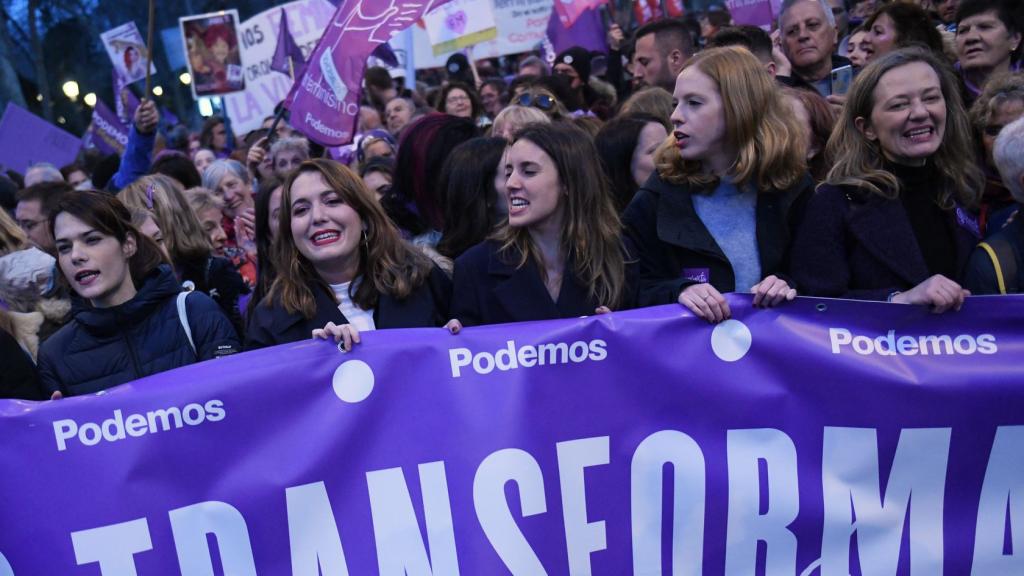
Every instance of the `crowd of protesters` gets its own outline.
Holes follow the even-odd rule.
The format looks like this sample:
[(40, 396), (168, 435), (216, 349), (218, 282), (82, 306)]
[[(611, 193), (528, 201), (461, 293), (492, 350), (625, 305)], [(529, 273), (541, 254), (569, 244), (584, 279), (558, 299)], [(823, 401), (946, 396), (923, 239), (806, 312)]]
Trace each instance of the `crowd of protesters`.
[(959, 309), (970, 296), (1024, 291), (1024, 72), (1020, 72), (1024, 7), (1018, 0), (883, 2), (879, 0), (785, 0), (773, 32), (733, 23), (726, 10), (710, 10), (699, 18), (655, 20), (629, 32), (610, 26), (607, 53), (569, 47), (550, 63), (536, 55), (475, 62), (456, 54), (435, 81), (408, 89), (385, 68), (368, 68), (356, 139), (347, 147), (326, 150), (271, 116), (252, 134), (232, 134), (229, 123), (214, 116), (194, 135), (180, 127), (160, 134), (157, 106), (145, 99), (135, 112), (127, 147), (121, 157), (92, 158), (61, 168), (42, 163), (0, 179), (0, 358), (0, 397), (47, 399), (96, 391), (179, 366), (257, 348), (313, 338), (333, 339), (349, 351), (369, 329), (441, 327), (456, 335), (465, 326), (600, 314), (642, 306), (678, 303), (712, 324), (731, 317), (726, 292), (752, 292), (754, 306), (776, 307), (801, 294), (929, 306), (936, 314)]

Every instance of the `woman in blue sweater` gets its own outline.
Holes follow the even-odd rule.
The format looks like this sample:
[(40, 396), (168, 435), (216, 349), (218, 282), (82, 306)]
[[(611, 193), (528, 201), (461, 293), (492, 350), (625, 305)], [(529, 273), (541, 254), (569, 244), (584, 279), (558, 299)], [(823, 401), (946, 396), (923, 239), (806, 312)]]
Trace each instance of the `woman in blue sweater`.
[(623, 213), (628, 245), (639, 266), (639, 304), (643, 306), (679, 302), (699, 317), (715, 324), (730, 317), (729, 306), (721, 293), (737, 291), (753, 292), (756, 306), (773, 306), (796, 297), (795, 284), (785, 276), (792, 228), (813, 184), (806, 172), (803, 133), (787, 110), (785, 101), (760, 63), (747, 50), (736, 48), (718, 48), (705, 51), (689, 61), (677, 78), (674, 94), (673, 133), (656, 153), (656, 170)]

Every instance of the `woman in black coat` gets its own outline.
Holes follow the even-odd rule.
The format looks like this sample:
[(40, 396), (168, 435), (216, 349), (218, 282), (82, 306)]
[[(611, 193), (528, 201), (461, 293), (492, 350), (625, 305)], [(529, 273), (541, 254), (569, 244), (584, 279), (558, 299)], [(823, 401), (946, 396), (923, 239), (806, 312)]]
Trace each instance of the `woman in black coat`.
[(728, 318), (731, 312), (722, 292), (754, 292), (754, 305), (771, 307), (796, 296), (795, 283), (787, 277), (788, 251), (796, 221), (812, 185), (804, 163), (804, 135), (788, 110), (786, 102), (760, 64), (748, 51), (736, 48), (714, 48), (691, 59), (678, 76), (674, 94), (677, 105), (672, 115), (673, 134), (656, 155), (656, 171), (625, 210), (624, 219), (631, 254), (639, 261), (639, 306), (679, 302), (699, 317), (715, 324)]
[(178, 305), (181, 289), (173, 272), (154, 243), (131, 226), (130, 214), (121, 202), (107, 194), (92, 192), (72, 192), (61, 199), (50, 217), (61, 273), (78, 297), (73, 303), (72, 320), (43, 343), (39, 355), (39, 366), (43, 387), (54, 397), (92, 393), (136, 379), (196, 362), (236, 352), (240, 347), (233, 328), (214, 301), (202, 293), (190, 293), (184, 298), (185, 314), (179, 314)]
[(306, 160), (288, 179), (282, 191), (278, 237), (275, 244), (276, 259), (281, 265), (277, 279), (250, 319), (245, 348), (252, 349), (317, 337), (331, 337), (343, 342), (346, 349), (359, 342), (359, 333), (374, 329), (442, 326), (448, 317), (451, 281), (423, 253), (404, 241), (373, 195), (350, 169), (329, 159)]
[(587, 134), (569, 124), (531, 124), (519, 131), (506, 156), (504, 170), (507, 180), (508, 219), (491, 238), (469, 249), (455, 261), (452, 321), (448, 327), (455, 333), (462, 326), (575, 317), (627, 307), (630, 301), (618, 218), (611, 193), (596, 161), (596, 149)]
[(960, 287), (965, 265), (978, 236), (976, 226), (965, 208), (973, 205), (984, 181), (976, 165), (970, 127), (954, 77), (934, 55), (921, 49), (904, 49), (886, 55), (864, 68), (852, 86), (837, 129), (828, 145), (835, 161), (827, 180), (810, 201), (793, 250), (793, 274), (802, 289), (811, 295), (929, 305), (937, 312), (960, 307), (969, 292)]

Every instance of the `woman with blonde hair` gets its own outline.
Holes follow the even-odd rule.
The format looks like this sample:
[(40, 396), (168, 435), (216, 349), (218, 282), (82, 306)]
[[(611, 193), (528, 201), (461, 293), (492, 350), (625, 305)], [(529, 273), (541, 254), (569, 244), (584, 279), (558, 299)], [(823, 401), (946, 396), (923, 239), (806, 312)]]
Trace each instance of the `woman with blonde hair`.
[(188, 201), (179, 183), (171, 178), (163, 175), (150, 175), (139, 179), (117, 194), (118, 198), (131, 210), (144, 210), (152, 212), (156, 225), (156, 229), (162, 236), (162, 243), (183, 286), (206, 294), (215, 300), (240, 335), (244, 333), (242, 318), (239, 309), (239, 298), (250, 291), (233, 265), (229, 260), (215, 256), (208, 235)]
[(610, 187), (597, 162), (597, 150), (584, 132), (569, 123), (531, 124), (520, 130), (504, 158), (508, 218), (489, 239), (467, 250), (455, 261), (452, 321), (448, 327), (455, 333), (463, 326), (574, 317), (630, 307), (631, 298), (626, 279), (624, 252), (620, 238), (621, 228)]
[(491, 136), (504, 138), (512, 142), (515, 132), (524, 126), (531, 123), (550, 123), (551, 119), (543, 112), (537, 108), (531, 106), (511, 105), (499, 112), (495, 118), (490, 131)]
[(912, 48), (895, 51), (867, 65), (856, 78), (827, 149), (833, 165), (825, 182), (810, 201), (793, 249), (793, 273), (803, 290), (812, 295), (929, 305), (936, 313), (961, 306), (968, 293), (959, 283), (972, 248), (977, 242), (977, 227), (965, 208), (973, 207), (984, 180), (976, 165), (970, 125), (954, 75), (939, 57), (924, 49)]
[(447, 318), (451, 281), (425, 255), (403, 239), (374, 196), (354, 172), (339, 163), (324, 159), (312, 159), (302, 163), (288, 178), (282, 190), (278, 234), (273, 246), (280, 269), (270, 291), (254, 311), (248, 327), (246, 349), (252, 349), (317, 337), (332, 337), (347, 349), (360, 341), (360, 332), (377, 329), (441, 326)]
[(655, 172), (630, 203), (623, 217), (633, 256), (639, 260), (639, 304), (650, 305), (678, 302), (703, 319), (715, 324), (730, 317), (730, 308), (721, 293), (737, 291), (754, 292), (753, 305), (771, 307), (796, 296), (795, 284), (786, 277), (791, 230), (812, 184), (805, 166), (805, 136), (766, 69), (748, 50), (735, 47), (709, 49), (689, 60), (677, 78), (673, 96), (677, 103), (671, 117), (674, 132), (655, 154)]

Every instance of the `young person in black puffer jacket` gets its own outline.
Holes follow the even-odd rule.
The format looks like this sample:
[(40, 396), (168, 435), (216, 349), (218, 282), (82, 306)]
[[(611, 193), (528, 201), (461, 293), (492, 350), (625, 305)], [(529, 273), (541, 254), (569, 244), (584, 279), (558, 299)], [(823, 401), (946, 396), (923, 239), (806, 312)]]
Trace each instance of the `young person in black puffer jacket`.
[(178, 313), (178, 298), (182, 288), (154, 242), (131, 226), (130, 214), (121, 202), (109, 195), (95, 192), (74, 192), (60, 201), (50, 218), (58, 254), (58, 266), (64, 279), (76, 294), (71, 321), (44, 343), (39, 354), (39, 369), (43, 387), (51, 397), (93, 393), (136, 379), (189, 364), (238, 351), (240, 347), (235, 331), (216, 303), (204, 294), (191, 292), (184, 300), (185, 310), (184, 318)]

